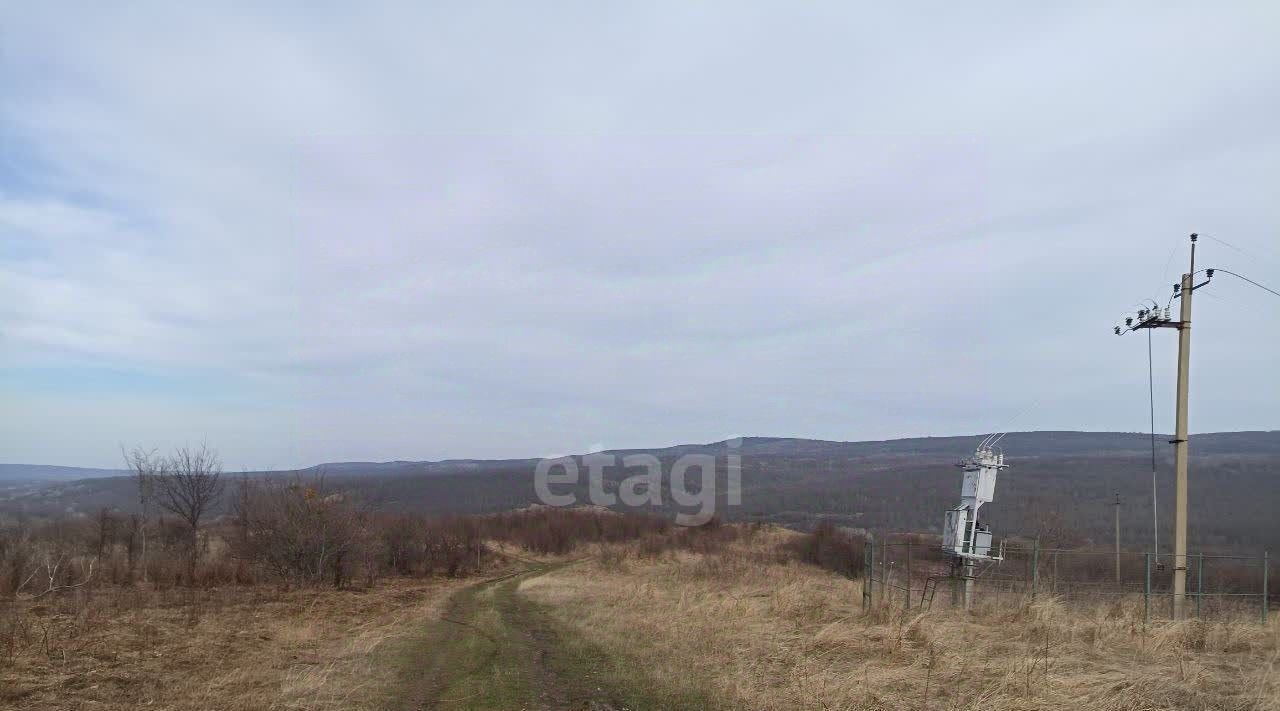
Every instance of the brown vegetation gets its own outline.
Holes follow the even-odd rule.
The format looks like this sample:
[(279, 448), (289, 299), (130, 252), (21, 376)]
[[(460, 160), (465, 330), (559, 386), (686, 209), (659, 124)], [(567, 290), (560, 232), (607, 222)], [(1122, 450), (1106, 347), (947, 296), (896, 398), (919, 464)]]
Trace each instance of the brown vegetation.
[[(1119, 598), (1068, 607), (1051, 595), (986, 598), (972, 614), (936, 606), (928, 614), (891, 605), (862, 610), (862, 540), (858, 534), (827, 525), (805, 535), (770, 526), (712, 523), (696, 528), (680, 528), (661, 518), (591, 509), (531, 509), (488, 516), (433, 518), (370, 511), (318, 479), (239, 481), (230, 515), (198, 526), (196, 567), (191, 569), (191, 520), (98, 511), (94, 516), (18, 522), (0, 528), (0, 706), (7, 708), (377, 708), (404, 682), (384, 661), (388, 648), (441, 615), (448, 594), (470, 584), (466, 576), (522, 569), (526, 556), (591, 554), (592, 560), (520, 581), (516, 593), (550, 615), (562, 643), (590, 648), (591, 677), (619, 689), (643, 684), (653, 698), (700, 699), (723, 708), (974, 709), (1072, 708), (1280, 709), (1280, 625), (1245, 622), (1142, 622), (1140, 602)], [(141, 556), (143, 535), (150, 541), (147, 559)]]
[(866, 539), (847, 530), (839, 528), (828, 521), (821, 521), (809, 535), (796, 537), (789, 545), (802, 561), (830, 570), (846, 577), (852, 578), (862, 575), (865, 564)]
[(798, 533), (768, 528), (743, 532), (718, 550), (650, 553), (634, 542), (586, 567), (566, 568), (522, 584), (522, 592), (547, 606), (563, 624), (612, 658), (604, 674), (644, 674), (654, 686), (710, 695), (721, 708), (796, 709), (1250, 709), (1280, 710), (1280, 624), (1274, 619), (1265, 627), (1255, 622), (1164, 622), (1142, 625), (1140, 603), (1099, 600), (1094, 605), (1066, 607), (1053, 597), (1006, 597), (999, 604), (988, 600), (972, 613), (938, 607), (927, 613), (881, 608), (861, 610), (861, 580), (848, 580), (795, 560), (794, 551), (811, 547)]
[[(0, 708), (134, 708), (145, 705), (185, 709), (375, 708), (398, 679), (373, 658), (386, 641), (413, 633), (438, 613), (446, 593), (468, 584), (465, 576), (504, 571), (517, 557), (599, 541), (625, 541), (668, 525), (658, 520), (590, 510), (537, 509), (491, 517), (429, 518), (368, 512), (318, 481), (240, 481), (233, 515), (206, 526), (198, 523), (196, 566), (192, 567), (191, 519), (160, 518), (144, 528), (140, 517), (102, 510), (97, 515), (0, 526)], [(145, 564), (140, 560), (142, 533), (150, 528), (151, 550)]]
[(522, 510), (481, 517), (485, 537), (518, 545), (527, 550), (543, 554), (564, 554), (582, 544), (618, 542), (666, 532), (673, 528), (670, 520), (646, 514), (621, 515), (608, 510), (591, 508), (562, 509), (537, 506)]
[[(0, 709), (139, 708), (256, 710), (265, 709), (380, 709), (380, 691), (396, 681), (379, 664), (375, 651), (432, 618), (449, 592), (465, 584), (462, 580), (390, 580), (368, 590), (283, 590), (277, 586), (249, 585), (198, 590), (104, 587), (35, 600), (10, 601), (0, 625)], [(197, 619), (192, 620), (191, 605), (198, 607)]]

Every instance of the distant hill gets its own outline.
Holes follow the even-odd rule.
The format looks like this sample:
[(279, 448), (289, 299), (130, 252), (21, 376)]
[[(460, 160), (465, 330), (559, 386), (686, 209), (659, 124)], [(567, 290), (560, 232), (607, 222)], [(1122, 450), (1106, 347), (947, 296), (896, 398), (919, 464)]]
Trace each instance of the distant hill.
[(67, 481), (94, 478), (120, 476), (128, 474), (125, 470), (74, 467), (49, 465), (11, 464), (0, 463), (0, 482), (36, 482)]
[[(884, 531), (938, 531), (943, 511), (959, 502), (959, 475), (954, 462), (972, 453), (982, 435), (848, 442), (766, 437), (744, 437), (734, 451), (742, 457), (742, 504), (717, 508), (726, 518), (772, 522), (803, 528), (822, 517), (843, 525)], [(1066, 544), (1109, 542), (1113, 529), (1113, 501), (1117, 491), (1122, 499), (1122, 534), (1127, 545), (1148, 545), (1151, 538), (1151, 439), (1148, 433), (1062, 432), (1012, 432), (999, 443), (1012, 467), (1001, 473), (995, 499), (982, 513), (1000, 535), (1037, 535)], [(1280, 528), (1275, 523), (1280, 504), (1280, 432), (1201, 433), (1191, 437), (1192, 546), (1280, 550)], [(318, 476), (383, 511), (410, 510), (438, 514), (488, 512), (522, 507), (538, 501), (533, 488), (534, 459), (328, 463), (292, 472), (255, 473), (249, 476)], [(136, 493), (128, 476), (75, 479), (47, 479), (37, 485), (0, 490), (0, 513), (21, 511), (32, 515), (92, 511), (102, 507), (130, 510), (136, 506)], [(1166, 435), (1157, 435), (1161, 542), (1172, 541), (1173, 503), (1172, 451)], [(616, 450), (616, 454), (650, 453), (667, 465), (686, 453), (718, 456), (717, 489), (724, 495), (726, 441), (642, 450)], [(632, 473), (616, 467), (604, 471), (604, 490), (616, 493), (620, 481)], [(588, 502), (585, 466), (578, 486), (557, 489), (574, 491), (580, 502)], [(669, 490), (663, 490), (661, 513), (676, 512)]]
[(525, 465), (532, 466), (538, 461), (534, 459), (512, 460), (486, 460), (457, 459), (438, 461), (345, 462), (325, 463), (295, 471), (311, 474), (319, 474), (327, 476), (352, 476), (411, 475), (415, 474), (428, 475), (453, 474), (473, 472), (514, 465)]
[[(971, 452), (986, 435), (911, 438), (871, 441), (834, 441), (793, 438), (747, 437), (742, 439), (739, 449), (743, 455), (780, 456), (846, 456), (853, 457), (918, 455), (923, 456), (963, 456)], [(1030, 456), (1094, 454), (1149, 453), (1151, 434), (1145, 433), (1083, 432), (1079, 431), (1011, 432), (1000, 440), (999, 447), (1015, 456)], [(1259, 454), (1280, 455), (1280, 430), (1193, 434), (1195, 454)], [(689, 453), (724, 453), (727, 441), (705, 444), (680, 445), (661, 449), (613, 450), (619, 453), (646, 452), (661, 456)], [(1157, 448), (1166, 445), (1171, 435), (1156, 434)]]

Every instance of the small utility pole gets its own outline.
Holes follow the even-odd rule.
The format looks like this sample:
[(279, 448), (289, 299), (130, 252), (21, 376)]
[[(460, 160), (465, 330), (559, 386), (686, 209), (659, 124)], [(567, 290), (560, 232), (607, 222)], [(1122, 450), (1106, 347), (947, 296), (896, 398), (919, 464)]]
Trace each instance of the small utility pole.
[(1197, 235), (1191, 234), (1190, 272), (1183, 274), (1179, 290), (1181, 298), (1180, 311), (1177, 393), (1177, 402), (1174, 439), (1176, 484), (1175, 489), (1175, 530), (1173, 596), (1173, 616), (1176, 621), (1184, 618), (1187, 567), (1188, 469), (1189, 441), (1188, 418), (1189, 369), (1193, 283), (1195, 272), (1195, 250)]
[(1120, 498), (1118, 490), (1115, 496), (1114, 504), (1115, 514), (1115, 580), (1118, 586), (1121, 581), (1121, 568), (1120, 537)]
[(1175, 463), (1176, 485), (1173, 596), (1172, 605), (1174, 619), (1183, 619), (1186, 592), (1188, 493), (1188, 401), (1192, 292), (1204, 285), (1213, 277), (1213, 269), (1206, 270), (1208, 279), (1200, 284), (1195, 284), (1195, 250), (1198, 234), (1191, 234), (1190, 269), (1182, 275), (1180, 283), (1174, 286), (1174, 298), (1181, 298), (1179, 321), (1170, 320), (1167, 308), (1162, 310), (1158, 305), (1152, 310), (1138, 310), (1137, 319), (1125, 318), (1125, 327), (1115, 326), (1115, 333), (1119, 335), (1133, 330), (1156, 328), (1177, 328), (1179, 335), (1177, 395), (1174, 439), (1169, 442), (1175, 446)]

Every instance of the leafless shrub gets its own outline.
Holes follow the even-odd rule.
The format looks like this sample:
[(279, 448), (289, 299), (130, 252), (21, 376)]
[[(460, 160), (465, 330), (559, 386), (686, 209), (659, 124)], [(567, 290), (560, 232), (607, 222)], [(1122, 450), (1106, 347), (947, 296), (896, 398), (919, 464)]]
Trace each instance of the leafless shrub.
[[(50, 550), (45, 550), (39, 566), (34, 567), (28, 576), (17, 586), (17, 592), (30, 592), (32, 599), (38, 599), (51, 594), (83, 587), (93, 579), (97, 559), (74, 561), (65, 554)], [(77, 581), (76, 573), (73, 569), (78, 561), (80, 570)], [(27, 589), (32, 582), (31, 589)]]
[(20, 584), (27, 576), (35, 555), (30, 528), (24, 524), (7, 530), (0, 531), (0, 593), (11, 596), (16, 593)]
[[(648, 534), (664, 532), (672, 528), (672, 523), (666, 519), (646, 514), (623, 514), (599, 509), (540, 508), (485, 516), (480, 519), (484, 535), (492, 539), (514, 543), (530, 551), (542, 554), (564, 554), (583, 544), (631, 541)], [(715, 527), (709, 522), (705, 528)]]
[(360, 558), (357, 554), (367, 539), (367, 516), (350, 504), (343, 494), (325, 491), (323, 480), (255, 481), (246, 478), (240, 482), (235, 508), (236, 535), (232, 543), (237, 555), (264, 567), (285, 581), (314, 584), (327, 580), (335, 587), (341, 587), (349, 576), (352, 562)]
[(812, 533), (797, 539), (789, 544), (790, 551), (802, 561), (833, 571), (850, 578), (858, 577), (863, 573), (865, 540), (824, 520), (817, 525)]

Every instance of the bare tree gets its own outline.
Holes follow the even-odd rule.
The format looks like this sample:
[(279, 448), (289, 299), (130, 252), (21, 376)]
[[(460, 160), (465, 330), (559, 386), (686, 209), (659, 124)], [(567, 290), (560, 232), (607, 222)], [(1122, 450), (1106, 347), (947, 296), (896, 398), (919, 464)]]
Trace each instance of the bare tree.
[(108, 508), (102, 507), (99, 512), (96, 523), (96, 541), (94, 547), (95, 556), (101, 558), (110, 553), (115, 541), (119, 525), (118, 521)]
[[(108, 563), (113, 560), (113, 549), (118, 535), (119, 521), (108, 508), (102, 507), (99, 512), (96, 523), (96, 540), (93, 545), (94, 557), (100, 561), (100, 566), (105, 570)], [(111, 575), (114, 583), (117, 572), (113, 564), (111, 568)]]
[(127, 566), (127, 573), (126, 580), (131, 581), (136, 567), (140, 540), (142, 532), (142, 515), (134, 513), (128, 516), (123, 525), (123, 538), (126, 550)]
[(141, 513), (141, 520), (138, 530), (140, 542), (140, 559), (143, 583), (147, 582), (147, 543), (146, 532), (155, 495), (155, 481), (167, 471), (168, 461), (157, 454), (156, 450), (144, 450), (140, 446), (126, 452), (122, 446), (121, 451), (127, 465), (131, 472), (137, 486)]
[(203, 444), (195, 449), (187, 447), (177, 449), (167, 460), (167, 464), (154, 480), (156, 500), (158, 504), (178, 517), (186, 525), (188, 538), (188, 581), (194, 584), (196, 563), (199, 553), (199, 530), (201, 522), (217, 503), (223, 491), (222, 468), (217, 453)]

